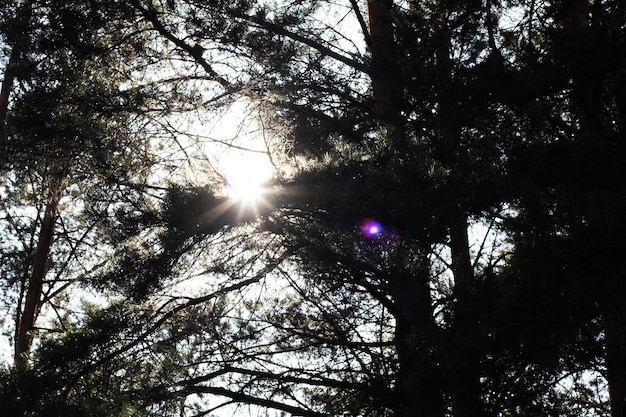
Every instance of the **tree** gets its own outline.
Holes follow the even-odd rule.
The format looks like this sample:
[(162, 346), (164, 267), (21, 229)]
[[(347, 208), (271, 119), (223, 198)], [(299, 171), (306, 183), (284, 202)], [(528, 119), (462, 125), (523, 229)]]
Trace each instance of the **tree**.
[(134, 57), (133, 66), (141, 62), (133, 48), (133, 42), (140, 42), (140, 35), (127, 25), (128, 9), (114, 5), (108, 8), (86, 2), (61, 3), (27, 1), (7, 4), (2, 25), (6, 46), (10, 51), (3, 86), (3, 172), (3, 234), (10, 236), (3, 248), (3, 258), (8, 261), (3, 271), (15, 316), (14, 363), (20, 368), (26, 368), (42, 307), (46, 304), (57, 317), (61, 329), (73, 319), (66, 317), (68, 288), (84, 285), (86, 277), (106, 264), (106, 260), (97, 260), (109, 256), (101, 226), (112, 211), (145, 199), (143, 187), (150, 181), (148, 170), (154, 165), (154, 152), (147, 147), (150, 137), (141, 134), (138, 115), (163, 112), (162, 105), (155, 97), (163, 100), (168, 91), (151, 84), (124, 89), (122, 84), (132, 79), (134, 68), (119, 66), (129, 56)]
[[(36, 411), (55, 401), (104, 414), (206, 414), (236, 404), (298, 415), (483, 416), (591, 413), (596, 406), (589, 375), (602, 368), (604, 345), (613, 416), (622, 415), (622, 289), (617, 249), (619, 233), (621, 153), (623, 59), (609, 52), (623, 43), (623, 11), (617, 2), (578, 2), (571, 8), (564, 2), (420, 2), (407, 4), (381, 0), (340, 5), (323, 2), (158, 2), (134, 0), (116, 10), (122, 34), (115, 45), (128, 53), (129, 63), (174, 63), (163, 67), (165, 76), (134, 90), (113, 124), (106, 113), (99, 126), (108, 134), (89, 131), (60, 137), (100, 139), (123, 125), (121, 140), (103, 148), (115, 154), (143, 136), (135, 127), (147, 119), (128, 115), (152, 111), (151, 126), (182, 139), (170, 121), (185, 109), (214, 110), (239, 97), (257, 103), (266, 121), (290, 121), (295, 163), (291, 174), (276, 179), (273, 193), (254, 211), (221, 195), (214, 184), (151, 183), (139, 174), (124, 177), (119, 171), (133, 163), (122, 158), (114, 179), (89, 165), (87, 185), (116, 183), (115, 193), (89, 200), (89, 218), (111, 248), (111, 256), (84, 281), (107, 296), (107, 305), (86, 310), (86, 318), (39, 342), (29, 374), (37, 381), (58, 381), (50, 392), (23, 406)], [(78, 124), (53, 101), (40, 100), (63, 71), (46, 71), (38, 89), (19, 91), (11, 138), (37, 138), (36, 117), (25, 117), (36, 100), (54, 104), (36, 115), (65, 115), (69, 120), (52, 126), (92, 126), (93, 119)], [(82, 85), (98, 72), (72, 53), (58, 61), (76, 76), (49, 94), (92, 104)], [(90, 1), (80, 12), (81, 34), (100, 27), (85, 18), (108, 8)], [(598, 66), (581, 66), (574, 45), (584, 44)], [(101, 389), (124, 406), (109, 401), (81, 402), (81, 398), (94, 398)], [(66, 167), (64, 150), (48, 160), (51, 167)], [(85, 161), (99, 154), (96, 147), (78, 147)], [(46, 234), (13, 222), (9, 226), (45, 238)], [(591, 156), (608, 164), (583, 170)], [(21, 45), (7, 62), (16, 63), (27, 48)], [(171, 91), (191, 90), (198, 100), (192, 101)], [(30, 270), (13, 259), (11, 274)], [(592, 278), (599, 270), (606, 278), (599, 287)], [(117, 104), (120, 91), (113, 86), (110, 100)], [(598, 40), (608, 40), (606, 49), (595, 49)], [(486, 229), (480, 242), (468, 237)], [(53, 192), (46, 205), (59, 206)], [(137, 83), (132, 73), (121, 82)], [(67, 173), (46, 178), (73, 178)], [(12, 79), (13, 63), (4, 82)], [(54, 209), (47, 217), (59, 221)]]
[[(497, 333), (477, 306), (487, 291), (480, 281), (489, 278), (500, 265), (496, 263), (477, 270), (471, 260), (467, 229), (471, 218), (493, 223), (508, 205), (516, 217), (522, 207), (518, 203), (519, 178), (509, 163), (527, 152), (523, 140), (545, 135), (532, 115), (544, 105), (563, 110), (565, 103), (558, 94), (568, 90), (566, 81), (558, 79), (559, 65), (549, 59), (558, 54), (550, 48), (549, 32), (536, 27), (538, 16), (559, 4), (538, 3), (520, 4), (526, 15), (516, 31), (501, 27), (506, 8), (495, 2), (463, 4), (418, 4), (403, 9), (388, 2), (369, 2), (370, 24), (363, 37), (371, 56), (361, 60), (358, 47), (351, 56), (329, 47), (323, 31), (307, 27), (303, 8), (292, 15), (280, 8), (269, 11), (261, 5), (240, 4), (224, 11), (236, 22), (249, 24), (235, 44), (239, 56), (252, 57), (262, 71), (254, 69), (245, 89), (261, 96), (270, 91), (278, 113), (311, 130), (320, 125), (320, 137), (334, 139), (311, 144), (311, 135), (295, 136), (296, 148), (331, 156), (310, 174), (297, 175), (287, 186), (313, 192), (317, 196), (279, 199), (286, 212), (269, 216), (270, 229), (295, 239), (293, 245), (308, 249), (295, 256), (301, 264), (312, 263), (311, 276), (343, 276), (340, 271), (349, 270), (347, 282), (357, 283), (389, 310), (395, 320), (395, 345), (399, 357), (396, 387), (399, 414), (415, 415), (418, 409), (426, 415), (440, 415), (447, 406), (447, 397), (455, 415), (502, 412), (485, 403), (485, 399), (498, 394), (486, 391), (490, 387), (510, 387), (510, 382), (496, 383), (500, 376), (486, 373), (485, 364), (493, 358), (489, 339), (508, 333)], [(385, 271), (377, 270), (366, 259), (349, 269), (344, 265), (359, 259), (359, 249), (348, 251), (358, 218), (373, 216), (403, 242), (390, 251), (396, 257)], [(444, 307), (443, 321), (434, 320), (430, 289), (433, 247), (448, 245), (454, 286)], [(563, 369), (546, 364), (538, 374), (527, 373), (538, 389), (527, 402), (547, 396), (555, 384), (538, 381), (542, 372), (558, 376)], [(418, 358), (403, 363), (403, 342), (410, 335), (412, 340), (406, 351)], [(415, 381), (417, 369), (429, 369), (427, 381)], [(354, 81), (340, 85), (345, 73), (362, 82), (360, 89)], [(364, 29), (366, 20), (354, 3), (356, 19)], [(428, 395), (413, 395), (419, 385), (430, 391)], [(303, 238), (313, 233), (323, 236), (322, 240)], [(498, 129), (511, 134), (512, 140), (497, 133)], [(516, 374), (528, 365), (518, 361)], [(417, 179), (408, 184), (401, 179), (410, 176)], [(508, 340), (510, 350), (518, 339), (514, 337)], [(341, 150), (334, 154), (328, 142)], [(304, 68), (308, 71), (305, 79), (299, 76)], [(440, 331), (450, 338), (433, 336)], [(153, 22), (160, 16), (148, 13)], [(274, 223), (286, 220), (287, 227)], [(562, 353), (555, 350), (552, 361)], [(201, 43), (201, 36), (191, 42)]]
[(624, 321), (622, 297), (623, 291), (619, 276), (620, 263), (614, 251), (622, 228), (622, 222), (613, 210), (621, 211), (620, 186), (616, 184), (623, 158), (619, 139), (623, 134), (623, 105), (621, 83), (624, 67), (623, 59), (614, 55), (614, 51), (622, 47), (623, 35), (618, 28), (624, 17), (623, 5), (614, 3), (554, 2), (547, 7), (536, 10), (537, 14), (554, 22), (550, 28), (535, 26), (536, 35), (545, 39), (541, 49), (535, 48), (532, 53), (534, 60), (555, 73), (560, 72), (559, 80), (552, 85), (563, 95), (559, 101), (545, 97), (541, 104), (546, 109), (544, 115), (528, 113), (527, 121), (544, 124), (534, 142), (517, 162), (529, 161), (529, 153), (533, 153), (534, 175), (527, 175), (531, 186), (520, 204), (524, 226), (517, 233), (516, 246), (520, 248), (522, 258), (532, 256), (540, 260), (550, 253), (550, 261), (545, 261), (547, 273), (553, 275), (561, 287), (552, 289), (556, 297), (565, 298), (573, 320), (570, 337), (579, 333), (578, 328), (595, 328), (596, 338), (603, 341), (605, 353), (597, 353), (605, 362), (611, 405), (611, 416), (623, 416), (624, 379)]
[[(308, 136), (303, 147), (296, 136), (296, 147), (317, 154), (331, 151), (330, 163), (321, 163), (311, 177), (305, 173), (285, 185), (322, 195), (278, 198), (276, 205), (284, 210), (269, 216), (265, 227), (293, 240), (290, 246), (301, 249), (293, 255), (300, 265), (314, 276), (343, 276), (345, 285), (356, 285), (387, 308), (395, 321), (395, 336), (391, 337), (399, 355), (396, 406), (399, 415), (414, 415), (418, 409), (429, 415), (441, 415), (447, 406), (445, 398), (450, 394), (456, 413), (472, 415), (483, 408), (480, 384), (481, 351), (472, 337), (473, 321), (465, 317), (472, 303), (471, 286), (475, 279), (470, 260), (467, 232), (468, 216), (497, 210), (502, 203), (487, 192), (473, 193), (496, 180), (502, 155), (497, 146), (485, 146), (483, 133), (489, 120), (501, 123), (491, 112), (477, 124), (467, 119), (449, 121), (471, 107), (473, 115), (491, 107), (502, 111), (487, 99), (488, 94), (467, 101), (462, 93), (474, 93), (487, 83), (479, 71), (491, 62), (480, 56), (479, 44), (494, 40), (492, 7), (417, 6), (404, 12), (389, 2), (370, 2), (370, 29), (366, 28), (363, 14), (356, 5), (354, 10), (371, 53), (371, 66), (366, 57), (337, 52), (319, 30), (305, 25), (313, 10), (300, 5), (295, 11), (275, 8), (271, 12), (262, 5), (236, 4), (222, 8), (188, 3), (190, 15), (212, 15), (211, 25), (195, 20), (198, 29), (185, 41), (162, 23), (175, 19), (175, 12), (134, 2), (147, 21), (182, 52), (189, 55), (224, 87), (227, 77), (216, 77), (207, 54), (198, 55), (193, 47), (212, 37), (231, 42), (234, 52), (219, 46), (211, 57), (216, 61), (245, 57), (251, 61), (243, 88), (235, 79), (227, 89), (237, 88), (253, 97), (268, 98), (280, 114), (308, 127), (324, 125), (324, 141), (311, 144)], [(446, 338), (436, 336), (443, 330), (434, 318), (430, 287), (433, 246), (448, 243), (452, 251), (452, 270), (456, 283), (449, 310), (456, 312), (446, 331), (456, 341), (447, 346), (436, 345)], [(358, 219), (373, 215), (395, 235), (384, 268), (361, 254), (362, 248), (349, 249)], [(481, 164), (463, 154), (469, 151), (492, 152)], [(451, 55), (455, 47), (468, 47), (468, 55), (453, 63)], [(395, 13), (410, 21), (400, 32), (394, 24)], [(334, 134), (334, 145), (344, 150), (336, 152), (325, 143), (328, 133)], [(238, 30), (235, 42), (215, 30), (228, 34)], [(314, 233), (326, 237), (321, 241), (304, 237)], [(410, 186), (400, 179), (404, 177), (418, 177)], [(342, 347), (340, 333), (330, 339)], [(457, 359), (470, 350), (469, 361)], [(304, 79), (299, 75), (305, 68), (309, 75)], [(394, 53), (396, 46), (409, 54)], [(480, 17), (489, 16), (484, 27)], [(376, 191), (387, 190), (377, 199)], [(468, 178), (481, 180), (473, 185)], [(344, 243), (327, 245), (324, 241)], [(415, 45), (415, 37), (424, 41)], [(422, 375), (417, 370), (430, 369)], [(413, 60), (404, 63), (405, 55)]]
[[(184, 241), (199, 233), (181, 212), (181, 201), (201, 203), (208, 194), (184, 192), (157, 177), (166, 169), (171, 175), (178, 166), (171, 159), (176, 151), (163, 142), (166, 137), (181, 146), (175, 131), (157, 130), (161, 142), (154, 146), (156, 129), (167, 122), (155, 117), (198, 109), (197, 95), (179, 93), (177, 83), (194, 81), (193, 75), (177, 80), (169, 75), (141, 80), (155, 62), (163, 63), (146, 48), (141, 56), (136, 52), (148, 43), (143, 27), (136, 25), (132, 11), (123, 5), (91, 2), (18, 2), (5, 6), (20, 13), (3, 13), (2, 26), (9, 57), (3, 85), (3, 146), (7, 153), (2, 155), (3, 235), (8, 238), (2, 244), (3, 277), (6, 281), (6, 311), (15, 313), (14, 368), (6, 371), (5, 412), (9, 414), (41, 415), (52, 410), (69, 414), (123, 414), (133, 411), (133, 391), (143, 392), (145, 409), (159, 403), (162, 411), (176, 408), (154, 380), (166, 375), (167, 369), (138, 379), (121, 378), (139, 365), (159, 366), (167, 362), (167, 355), (157, 353), (156, 363), (138, 360), (144, 342), (156, 347), (165, 343), (152, 334), (177, 330), (169, 322), (188, 313), (198, 302), (183, 303), (165, 311), (152, 311), (155, 301), (145, 306), (146, 323), (137, 324), (120, 316), (133, 309), (116, 298), (127, 295), (138, 305), (160, 285), (159, 274), (171, 278), (174, 263), (191, 244)], [(152, 262), (146, 259), (159, 238), (166, 253), (166, 258)], [(94, 291), (102, 307), (78, 301)], [(205, 304), (222, 293), (218, 290), (215, 295), (202, 298)], [(153, 231), (166, 225), (166, 232)], [(219, 231), (209, 227), (203, 233)]]

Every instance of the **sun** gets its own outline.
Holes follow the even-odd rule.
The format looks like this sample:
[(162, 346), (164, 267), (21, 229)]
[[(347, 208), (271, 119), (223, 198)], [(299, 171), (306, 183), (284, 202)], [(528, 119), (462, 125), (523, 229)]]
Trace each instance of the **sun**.
[(265, 190), (264, 183), (255, 178), (245, 177), (231, 180), (227, 180), (226, 189), (226, 193), (229, 198), (233, 200), (245, 203), (254, 203), (262, 198)]
[(259, 203), (267, 192), (267, 183), (274, 174), (274, 168), (268, 156), (261, 153), (240, 153), (238, 154), (229, 156), (222, 164), (222, 172), (225, 182), (225, 193), (227, 197), (235, 201), (250, 205), (255, 205)]
[(277, 171), (274, 161), (280, 160), (285, 142), (284, 138), (276, 133), (272, 124), (265, 120), (258, 104), (243, 99), (237, 101), (230, 106), (225, 113), (219, 114), (210, 128), (208, 137), (215, 138), (205, 150), (205, 155), (211, 155), (210, 165), (221, 178), (223, 182), (222, 194), (233, 202), (239, 203), (240, 208), (258, 208), (262, 205), (267, 203), (266, 199), (270, 191), (268, 184), (275, 175)]

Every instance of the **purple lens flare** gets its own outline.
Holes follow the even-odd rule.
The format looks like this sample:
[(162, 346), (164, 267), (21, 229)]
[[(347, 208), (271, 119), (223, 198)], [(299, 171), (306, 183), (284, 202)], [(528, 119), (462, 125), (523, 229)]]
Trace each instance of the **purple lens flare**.
[(372, 238), (377, 236), (383, 232), (383, 228), (381, 224), (376, 221), (372, 219), (364, 219), (361, 223), (361, 230), (363, 234), (367, 237)]

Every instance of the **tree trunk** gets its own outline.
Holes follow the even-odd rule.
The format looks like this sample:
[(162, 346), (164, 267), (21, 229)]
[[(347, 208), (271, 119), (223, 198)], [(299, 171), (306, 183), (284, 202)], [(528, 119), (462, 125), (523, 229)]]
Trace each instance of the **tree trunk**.
[(401, 109), (403, 100), (402, 78), (397, 56), (397, 49), (395, 43), (393, 23), (393, 0), (368, 0), (369, 36), (371, 43), (372, 60), (370, 70), (370, 75), (372, 82), (374, 114), (380, 125), (387, 129), (387, 133), (390, 137), (394, 148), (400, 149), (406, 145), (406, 137)]
[(606, 308), (603, 319), (605, 338), (607, 377), (609, 385), (609, 392), (612, 417), (626, 417), (626, 306), (622, 298), (621, 302), (617, 302), (612, 308)]
[(2, 124), (3, 136), (5, 126), (9, 100), (10, 95), (14, 81), (16, 70), (19, 63), (19, 57), (20, 53), (17, 47), (13, 47), (4, 74), (4, 78), (1, 85), (0, 94), (0, 123)]
[(395, 308), (396, 327), (395, 332), (395, 341), (399, 366), (397, 384), (397, 391), (399, 398), (397, 412), (398, 417), (443, 417), (444, 411), (441, 388), (441, 373), (434, 353), (436, 346), (432, 313), (432, 303), (429, 284), (430, 266), (427, 256), (423, 254), (419, 262), (418, 271), (412, 274), (401, 274), (393, 278), (389, 285)]
[(28, 280), (28, 287), (24, 307), (19, 319), (19, 323), (16, 333), (14, 360), (15, 367), (25, 370), (28, 366), (29, 355), (33, 341), (35, 325), (41, 308), (43, 287), (49, 256), (51, 250), (59, 202), (63, 190), (64, 176), (60, 173), (53, 173), (48, 186), (48, 195), (43, 218), (41, 222), (37, 244), (33, 258), (32, 270)]
[[(395, 309), (394, 315), (396, 320), (395, 343), (398, 359), (397, 390), (398, 400), (397, 413), (398, 417), (443, 417), (444, 411), (441, 383), (440, 368), (434, 354), (436, 346), (433, 340), (434, 328), (429, 282), (430, 278), (430, 265), (427, 248), (423, 248), (416, 268), (405, 268), (407, 254), (399, 252), (396, 264), (400, 270), (389, 282), (391, 294)], [(403, 150), (407, 145), (405, 123), (402, 113), (403, 93), (402, 80), (395, 42), (393, 20), (393, 0), (368, 0), (369, 36), (371, 43), (372, 60), (370, 74), (372, 82), (374, 115), (379, 124), (385, 129), (394, 150)]]
[(477, 342), (478, 330), (475, 318), (476, 314), (472, 311), (471, 288), (474, 282), (474, 276), (470, 258), (467, 230), (467, 216), (459, 210), (450, 221), (450, 245), (452, 264), (452, 271), (454, 276), (456, 301), (452, 325), (452, 346), (450, 362), (449, 376), (451, 388), (452, 409), (455, 417), (477, 417), (484, 414), (481, 398), (480, 375), (480, 350)]
[[(20, 62), (21, 48), (20, 39), (7, 38), (9, 46), (11, 44), (11, 52), (4, 73), (4, 77), (0, 89), (0, 129), (3, 136), (5, 135), (5, 125), (9, 102), (18, 67)], [(26, 36), (29, 28), (29, 21), (31, 17), (32, 9), (31, 1), (27, 1), (16, 11), (14, 19), (22, 25), (22, 30), (17, 30), (16, 28), (12, 28), (14, 32), (18, 34), (18, 38)]]
[[(606, 363), (611, 411), (611, 417), (625, 417), (626, 383), (626, 309), (623, 286), (619, 285), (615, 288), (609, 285), (610, 290), (601, 296), (605, 342)], [(572, 90), (572, 99), (580, 124), (580, 131), (586, 139), (601, 140), (607, 133), (606, 121), (609, 107), (608, 102), (612, 101), (617, 124), (621, 130), (626, 124), (624, 94), (622, 90), (624, 77), (624, 69), (613, 74), (612, 84), (608, 85), (609, 89), (605, 90), (604, 80), (596, 76), (591, 78), (580, 76), (574, 79), (574, 86)], [(590, 4), (585, 0), (577, 0), (562, 6), (560, 11), (564, 32), (563, 36), (568, 38), (588, 36), (600, 19), (599, 10), (594, 10), (594, 15), (590, 16)], [(601, 228), (602, 225), (596, 224), (591, 226)], [(613, 13), (624, 13), (619, 9)], [(596, 279), (593, 275), (587, 279)], [(619, 237), (613, 241), (619, 242)], [(613, 277), (618, 274), (610, 273)]]
[(450, 56), (451, 46), (451, 37), (446, 18), (441, 16), (437, 31), (438, 44), (435, 51), (440, 79), (438, 87), (440, 91), (440, 101), (439, 124), (442, 155), (442, 163), (451, 173), (448, 179), (450, 192), (456, 201), (450, 209), (448, 214), (449, 244), (451, 255), (451, 269), (455, 284), (455, 304), (453, 308), (453, 320), (451, 324), (451, 344), (447, 360), (448, 368), (448, 379), (454, 417), (476, 417), (485, 413), (481, 397), (480, 374), (480, 353), (477, 340), (478, 332), (476, 317), (472, 310), (471, 290), (474, 283), (474, 274), (471, 262), (468, 235), (468, 217), (463, 206), (462, 198), (467, 189), (465, 178), (468, 174), (464, 162), (465, 157), (460, 146), (461, 134), (460, 115), (462, 111), (454, 96), (452, 64)]

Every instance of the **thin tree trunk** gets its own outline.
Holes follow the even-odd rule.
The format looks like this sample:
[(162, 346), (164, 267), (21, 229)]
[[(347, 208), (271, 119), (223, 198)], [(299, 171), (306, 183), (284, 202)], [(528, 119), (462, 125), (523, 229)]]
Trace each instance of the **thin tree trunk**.
[[(21, 47), (20, 40), (9, 38), (8, 43), (12, 46), (10, 55), (3, 75), (4, 75), (0, 89), (0, 131), (3, 136), (6, 134), (5, 127), (6, 123), (6, 119), (10, 97), (12, 91), (20, 61)], [(30, 1), (26, 1), (19, 9), (15, 11), (15, 15), (14, 19), (25, 26), (20, 30), (12, 28), (14, 32), (19, 34), (18, 37), (23, 37), (29, 30), (29, 22), (32, 12), (32, 6)]]
[(13, 85), (16, 73), (16, 70), (19, 63), (19, 57), (20, 53), (17, 47), (13, 47), (10, 56), (9, 60), (5, 69), (4, 76), (1, 86), (0, 93), (0, 122), (3, 132), (6, 121), (9, 100)]
[(57, 216), (59, 201), (63, 192), (64, 175), (60, 173), (53, 173), (48, 186), (48, 195), (43, 218), (40, 227), (37, 245), (34, 253), (32, 270), (28, 280), (28, 286), (25, 303), (19, 321), (19, 325), (16, 334), (14, 358), (14, 363), (17, 368), (24, 369), (28, 367), (29, 355), (33, 341), (35, 325), (42, 305), (42, 295), (49, 256), (52, 246), (55, 224)]

